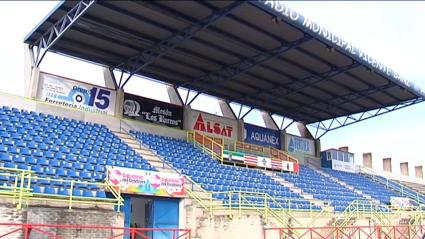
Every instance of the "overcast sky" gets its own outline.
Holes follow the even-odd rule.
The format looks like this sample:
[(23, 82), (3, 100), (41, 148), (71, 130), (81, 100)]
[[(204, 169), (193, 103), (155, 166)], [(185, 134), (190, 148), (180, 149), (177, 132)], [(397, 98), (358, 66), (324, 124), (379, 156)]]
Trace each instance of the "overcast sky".
[[(425, 45), (423, 41), (425, 34), (423, 26), (425, 16), (422, 12), (425, 7), (425, 2), (421, 1), (414, 2), (398, 1), (386, 2), (354, 1), (335, 2), (301, 2), (289, 2), (284, 3), (351, 43), (423, 88), (425, 87), (425, 75), (423, 70), (425, 63)], [(414, 166), (424, 165), (425, 145), (424, 140), (425, 104), (420, 104), (406, 109), (401, 110), (330, 132), (321, 139), (322, 149), (335, 148), (342, 146), (349, 146), (350, 151), (356, 154), (356, 164), (362, 164), (362, 154), (366, 152), (373, 152), (373, 168), (382, 169), (382, 159), (388, 157), (393, 159), (393, 172), (400, 172), (399, 162), (409, 162), (410, 172), (414, 176)], [(23, 39), (43, 18), (59, 2), (55, 1), (26, 2), (20, 1), (0, 1), (0, 27), (2, 37), (0, 46), (1, 62), (0, 68), (2, 72), (0, 92), (4, 92), (17, 95), (23, 95)], [(41, 70), (47, 72), (99, 85), (104, 85), (102, 68), (53, 54), (48, 53), (41, 65)], [(169, 102), (165, 86), (158, 83), (139, 79), (133, 79), (125, 86), (125, 91), (147, 97)], [(220, 109), (214, 99), (206, 97), (199, 97), (191, 106), (196, 109), (204, 109), (205, 105), (211, 106), (207, 111), (221, 115)], [(247, 122), (265, 126), (258, 112), (254, 112), (246, 118)], [(296, 127), (289, 127), (288, 132), (294, 134), (298, 134)]]

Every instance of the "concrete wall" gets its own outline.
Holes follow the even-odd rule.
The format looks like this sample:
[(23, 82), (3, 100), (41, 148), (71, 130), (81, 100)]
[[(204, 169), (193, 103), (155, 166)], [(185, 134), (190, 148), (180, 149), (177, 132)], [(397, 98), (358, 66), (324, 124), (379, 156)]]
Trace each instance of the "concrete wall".
[(406, 182), (416, 183), (421, 184), (425, 184), (425, 179), (417, 177), (413, 177), (399, 174), (397, 174), (390, 172), (373, 169), (368, 169), (370, 170), (376, 174), (380, 175), (391, 180), (398, 180)]
[[(19, 210), (11, 206), (5, 205), (0, 205), (0, 223), (19, 223), (42, 224), (76, 225), (108, 226), (115, 227), (123, 227), (123, 215), (124, 214), (112, 211), (90, 210), (71, 210), (58, 208), (38, 207), (31, 207), (27, 209), (23, 209)], [(43, 227), (37, 227), (37, 228), (63, 238), (84, 239), (103, 239), (123, 232), (122, 231), (107, 229), (87, 229), (65, 228)], [(52, 237), (45, 234), (32, 230), (30, 233), (30, 239), (47, 239)], [(19, 239), (23, 238), (23, 231), (20, 231), (1, 238), (8, 239)], [(10, 232), (19, 227), (12, 226), (0, 226), (0, 235)]]
[(372, 168), (372, 153), (364, 153), (363, 156), (363, 166), (368, 168)]
[(419, 178), (423, 179), (423, 166), (415, 166), (415, 175), (418, 179)]
[[(27, 222), (37, 224), (48, 224), (71, 225), (109, 226), (120, 227), (120, 222), (123, 222), (123, 214), (121, 213), (110, 211), (82, 210), (73, 210), (50, 208), (29, 208), (27, 211)], [(63, 238), (84, 239), (90, 238), (93, 239), (104, 239), (120, 233), (118, 230), (104, 229), (87, 229), (65, 228), (42, 228), (46, 231)], [(32, 231), (30, 235), (30, 239), (48, 239), (49, 237), (39, 232)]]
[(400, 163), (400, 171), (402, 175), (410, 176), (409, 175), (409, 173), (408, 162), (404, 162)]
[[(232, 218), (229, 215), (229, 210), (214, 210), (214, 217), (211, 219), (207, 210), (202, 209), (193, 199), (185, 199), (185, 211), (186, 227), (191, 229), (193, 239), (222, 239), (226, 238), (237, 239), (259, 239), (264, 238), (263, 231), (264, 228), (276, 228), (283, 227), (283, 225), (270, 215), (267, 219), (258, 212), (252, 211), (248, 212), (244, 211), (241, 217), (239, 217), (237, 209), (234, 209)], [(318, 217), (310, 226), (313, 227), (324, 227), (333, 219), (326, 213), (320, 215), (316, 212), (312, 214), (308, 212), (291, 212), (292, 216), (298, 220), (303, 225), (307, 225), (311, 222), (311, 217)], [(267, 238), (274, 238), (278, 239), (279, 235), (277, 231), (269, 231), (267, 234)], [(291, 224), (295, 227), (301, 227), (294, 222)], [(301, 230), (301, 234), (305, 233), (305, 230)]]
[[(11, 207), (4, 205), (0, 205), (0, 223), (25, 223), (27, 220), (27, 212), (24, 210), (18, 210), (13, 207)], [(19, 228), (18, 226), (1, 226), (0, 224), (0, 235), (3, 235)], [(21, 231), (9, 235), (4, 237), (1, 238), (3, 239), (19, 239), (23, 238), (23, 234), (22, 231)]]
[(391, 158), (384, 158), (383, 161), (383, 167), (384, 171), (388, 172), (392, 172), (392, 162)]

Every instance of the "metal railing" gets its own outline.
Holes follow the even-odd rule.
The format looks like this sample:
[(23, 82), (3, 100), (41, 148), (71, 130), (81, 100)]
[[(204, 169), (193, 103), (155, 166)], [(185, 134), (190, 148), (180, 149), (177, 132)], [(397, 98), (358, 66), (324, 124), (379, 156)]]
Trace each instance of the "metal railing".
[[(68, 205), (68, 209), (72, 209), (74, 204), (81, 204), (104, 205), (118, 206), (118, 211), (124, 203), (124, 200), (121, 196), (121, 192), (116, 190), (114, 187), (106, 182), (102, 183), (96, 183), (80, 181), (51, 178), (39, 177), (33, 171), (7, 168), (0, 168), (0, 176), (5, 176), (13, 179), (13, 184), (11, 185), (4, 184), (0, 186), (0, 198), (11, 198), (13, 203), (17, 209), (21, 209), (24, 205), (28, 206), (30, 201), (47, 201), (65, 203)], [(39, 180), (47, 180), (51, 182), (60, 182), (62, 185), (67, 183), (68, 187), (61, 187), (68, 192), (61, 194), (54, 194), (38, 192), (33, 191), (32, 182), (36, 182)], [(110, 192), (113, 197), (112, 198), (94, 197), (86, 197), (78, 195), (73, 195), (73, 190), (80, 186), (87, 188), (87, 186), (93, 186)]]
[(195, 131), (189, 131), (191, 132), (187, 132), (187, 141), (191, 143), (196, 147), (201, 148), (202, 152), (211, 156), (211, 158), (215, 159), (223, 163), (223, 156), (224, 148), (222, 144), (217, 143), (214, 139), (202, 134)]
[[(324, 216), (330, 219), (333, 208), (332, 202), (324, 201), (324, 205), (321, 205), (321, 209), (316, 210), (312, 209), (312, 205), (317, 203), (317, 200), (286, 198), (281, 198), (262, 193), (246, 192), (240, 191), (218, 192), (208, 192), (188, 176), (184, 175), (189, 185), (185, 185), (187, 194), (203, 208), (208, 211), (211, 218), (214, 216), (214, 211), (223, 210), (228, 211), (228, 215), (232, 218), (235, 213), (240, 217), (242, 217), (243, 212), (259, 212), (267, 222), (270, 216), (274, 218), (280, 223), (285, 226), (289, 226), (286, 218), (291, 218), (295, 226), (310, 226), (318, 218)], [(422, 206), (415, 207), (415, 211), (411, 212), (404, 210), (391, 210), (385, 211), (382, 205), (369, 201), (354, 201), (335, 219), (344, 220), (338, 226), (347, 225), (351, 218), (359, 218), (362, 216), (371, 216), (383, 225), (389, 225), (395, 217), (402, 217), (403, 213), (411, 215), (410, 221), (423, 217)], [(169, 163), (163, 157), (157, 154), (155, 151), (144, 145), (142, 141), (122, 128), (120, 132), (124, 132), (137, 141), (141, 148), (147, 150), (153, 155), (161, 160), (164, 168), (166, 166), (178, 174), (182, 174)], [(297, 212), (309, 212), (310, 216), (310, 220), (307, 225), (303, 225), (293, 214)], [(309, 209), (294, 209), (289, 205), (299, 204), (301, 201), (309, 201)], [(218, 199), (217, 194), (225, 194), (230, 195), (225, 199)], [(286, 201), (288, 207), (284, 208), (281, 202)], [(236, 200), (230, 200), (233, 196), (231, 195), (237, 195)], [(137, 131), (125, 122), (130, 129)]]
[(409, 224), (412, 224), (421, 219), (425, 216), (425, 212), (423, 211), (424, 205), (414, 206), (409, 210), (401, 208), (395, 209), (391, 209), (375, 202), (368, 200), (355, 200), (349, 204), (343, 212), (337, 217), (332, 226), (347, 226), (350, 220), (357, 219), (364, 217), (369, 217), (374, 219), (378, 221), (381, 226), (389, 226), (393, 225), (395, 219), (407, 219)]
[[(173, 167), (171, 163), (167, 162), (161, 155), (157, 154), (157, 152), (151, 149), (147, 146), (143, 144), (142, 140), (138, 138), (134, 135), (130, 133), (130, 130), (137, 131), (136, 129), (123, 120), (120, 120), (120, 133), (123, 133), (129, 136), (135, 141), (139, 144), (139, 149), (143, 149), (148, 151), (154, 156), (161, 160), (162, 164), (162, 168), (165, 169), (166, 167), (171, 170), (175, 173), (181, 175), (182, 175), (178, 170)], [(189, 186), (188, 188), (186, 184), (186, 189), (193, 190), (194, 190), (197, 185), (199, 190), (200, 189), (204, 190), (191, 179), (185, 175), (183, 175), (185, 178), (187, 183), (191, 184), (190, 188)], [(122, 126), (126, 126), (131, 129), (129, 130), (124, 130), (126, 129)]]
[(399, 193), (403, 196), (416, 200), (419, 203), (425, 204), (425, 197), (424, 195), (414, 191), (414, 190), (407, 187), (389, 179), (385, 179), (375, 174), (371, 171), (365, 167), (361, 167), (361, 174), (375, 182), (377, 182), (383, 185), (389, 189), (393, 190)]
[[(185, 185), (186, 193), (203, 208), (209, 212), (210, 218), (214, 217), (214, 211), (223, 210), (228, 211), (229, 217), (233, 217), (233, 213), (238, 213), (239, 217), (241, 217), (243, 212), (259, 212), (267, 221), (270, 215), (283, 225), (287, 225), (287, 221), (286, 218), (291, 218), (297, 225), (301, 226), (301, 223), (291, 214), (295, 212), (309, 212), (311, 221), (310, 219), (309, 225), (317, 218), (327, 212), (330, 218), (330, 202), (326, 202), (326, 206), (321, 209), (313, 210), (312, 206), (317, 202), (306, 199), (282, 198), (276, 197), (263, 193), (255, 193), (238, 191), (222, 192), (208, 192), (203, 187), (193, 180), (187, 175), (183, 175), (189, 184), (190, 185)], [(121, 126), (120, 132), (127, 134), (139, 144), (141, 149), (147, 150), (153, 155), (162, 161), (164, 170), (166, 166), (176, 173), (182, 175), (170, 163), (166, 162), (162, 156), (158, 155), (155, 151), (144, 145), (142, 141), (129, 132), (131, 130), (138, 131), (136, 130), (125, 122), (123, 122), (130, 130), (126, 130)], [(230, 200), (235, 194), (238, 198), (237, 202), (230, 202), (226, 205), (222, 202), (226, 200), (216, 198), (218, 194), (230, 195)], [(295, 205), (302, 201), (304, 202), (309, 201), (309, 209), (295, 209), (290, 206)], [(289, 208), (284, 208), (281, 204), (280, 201), (286, 201)]]
[(76, 225), (37, 224), (21, 223), (0, 223), (0, 238), (8, 238), (10, 237), (27, 239), (37, 237), (48, 238), (65, 239), (60, 235), (63, 234), (67, 235), (67, 238), (106, 238), (104, 239), (122, 238), (125, 236), (130, 236), (130, 238), (151, 238), (150, 235), (156, 232), (160, 232), (168, 238), (172, 239), (187, 238), (191, 238), (191, 229), (155, 228), (131, 228), (107, 226)]
[[(273, 239), (277, 238), (296, 239), (311, 239), (315, 238), (328, 239), (333, 239), (337, 238), (346, 239), (364, 238), (401, 239), (421, 239), (425, 232), (425, 226), (423, 225), (412, 226), (406, 225), (395, 225), (390, 226), (347, 226), (343, 227), (339, 226), (331, 227), (293, 227), (271, 228), (263, 228), (263, 239)], [(298, 232), (297, 237), (293, 233), (294, 231)]]

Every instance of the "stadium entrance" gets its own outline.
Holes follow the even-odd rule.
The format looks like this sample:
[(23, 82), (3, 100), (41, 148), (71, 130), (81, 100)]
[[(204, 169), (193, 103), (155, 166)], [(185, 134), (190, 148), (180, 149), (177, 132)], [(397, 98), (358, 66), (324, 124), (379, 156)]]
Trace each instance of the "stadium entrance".
[[(125, 196), (124, 199), (125, 200), (124, 205), (121, 210), (124, 214), (124, 227), (141, 228), (150, 228), (154, 229), (161, 228), (179, 228), (180, 210), (179, 211), (180, 199), (160, 197), (133, 195), (130, 196)], [(173, 239), (173, 231), (140, 231), (151, 239)], [(143, 239), (144, 237), (136, 235), (134, 239)], [(124, 239), (133, 239), (130, 235), (126, 235)]]

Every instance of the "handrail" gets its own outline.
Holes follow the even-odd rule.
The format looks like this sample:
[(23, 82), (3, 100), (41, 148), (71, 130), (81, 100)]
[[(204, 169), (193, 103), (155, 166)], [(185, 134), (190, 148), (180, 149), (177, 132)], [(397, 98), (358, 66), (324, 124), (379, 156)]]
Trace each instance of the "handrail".
[[(333, 223), (332, 226), (340, 226), (342, 227), (347, 226), (348, 222), (352, 220), (354, 216), (355, 217), (358, 217), (363, 214), (368, 213), (374, 214), (379, 207), (375, 207), (379, 205), (371, 201), (363, 200), (353, 200), (340, 215)], [(343, 222), (337, 225), (338, 220), (341, 220), (342, 218)]]
[[(398, 209), (389, 209), (384, 211), (384, 207), (381, 205), (372, 201), (360, 200), (355, 200), (350, 203), (334, 222), (331, 226), (347, 226), (348, 222), (354, 218), (358, 218), (361, 216), (368, 215), (372, 216), (379, 221), (380, 225), (393, 225), (393, 219), (396, 217), (402, 218), (404, 216), (410, 216), (409, 222), (411, 221), (419, 216), (422, 217), (424, 214), (424, 210), (423, 212), (424, 205), (414, 206), (412, 210)], [(343, 219), (345, 220), (340, 224), (336, 225), (337, 221)]]
[[(234, 142), (234, 151), (238, 153), (238, 150), (248, 151), (248, 152), (260, 154), (265, 157), (268, 157), (281, 160), (284, 161), (299, 163), (299, 161), (294, 157), (288, 154), (286, 151), (277, 149), (278, 148), (270, 147), (265, 147), (248, 143), (235, 140), (231, 140)], [(248, 145), (251, 150), (245, 149), (248, 148), (244, 145)], [(259, 150), (253, 150), (253, 148), (259, 148)], [(242, 146), (237, 146), (238, 144)]]
[[(239, 150), (248, 151), (248, 152), (261, 154), (265, 156), (267, 156), (266, 147), (261, 146), (248, 143), (235, 140), (232, 140), (234, 145), (234, 149), (235, 151)], [(246, 147), (247, 144), (250, 147)], [(255, 150), (255, 148), (258, 148), (258, 150)], [(239, 148), (238, 144), (241, 145)]]
[[(125, 134), (129, 136), (139, 144), (139, 149), (143, 149), (147, 150), (155, 156), (161, 159), (163, 158), (154, 151), (144, 145), (143, 144), (141, 139), (139, 139), (134, 135), (128, 131), (123, 128), (122, 125), (123, 124), (127, 125), (131, 130), (138, 131), (126, 122), (124, 120), (120, 120), (120, 133), (124, 132)], [(180, 175), (181, 173), (179, 172), (175, 169), (169, 164), (164, 160), (162, 160), (163, 164), (163, 169), (165, 169), (165, 165), (169, 166), (174, 172)]]
[[(106, 182), (102, 183), (95, 183), (80, 181), (41, 177), (32, 174), (35, 172), (28, 170), (13, 169), (7, 168), (0, 168), (0, 175), (4, 176), (15, 177), (15, 181), (13, 186), (0, 186), (0, 197), (12, 198), (17, 209), (21, 209), (24, 201), (25, 200), (27, 206), (30, 201), (49, 201), (67, 203), (68, 205), (68, 209), (72, 209), (72, 205), (75, 203), (84, 204), (111, 205), (118, 206), (119, 211), (119, 206), (123, 205), (124, 201), (119, 192), (112, 193), (115, 198), (103, 198), (95, 197), (91, 198), (82, 196), (77, 196), (73, 195), (73, 190), (76, 185), (94, 185), (108, 189), (112, 186)], [(55, 182), (68, 183), (70, 186), (67, 193), (63, 195), (58, 194), (36, 193), (31, 187), (31, 180), (47, 180)]]
[(384, 179), (380, 177), (378, 177), (379, 175), (365, 173), (361, 173), (364, 175), (374, 181), (382, 184), (386, 187), (390, 189), (394, 190), (398, 192), (403, 196), (405, 196), (410, 197), (410, 198), (415, 200), (420, 203), (425, 203), (425, 195), (418, 193), (420, 192), (415, 192), (414, 190), (402, 185), (398, 183), (388, 179)]
[[(277, 212), (269, 206), (272, 202), (279, 206), (282, 210), (296, 222), (300, 225), (302, 224), (295, 218), (291, 215), (290, 211), (301, 211), (303, 210), (287, 209), (283, 208), (277, 200), (286, 200), (290, 203), (296, 203), (296, 201), (309, 201), (311, 205), (313, 203), (311, 200), (305, 199), (281, 198), (277, 197), (272, 197), (271, 195), (264, 193), (255, 193), (235, 191), (225, 192), (208, 192), (204, 189), (197, 183), (188, 176), (184, 175), (188, 182), (190, 182), (192, 186), (192, 189), (186, 186), (185, 187), (189, 196), (193, 198), (199, 205), (205, 209), (210, 211), (210, 215), (212, 218), (214, 210), (229, 210), (231, 216), (233, 202), (227, 208), (220, 203), (216, 204), (215, 201), (219, 199), (214, 199), (214, 195), (221, 194), (233, 194), (237, 193), (241, 196), (240, 199), (247, 202), (252, 206), (248, 207), (244, 207), (241, 201), (237, 204), (238, 211), (247, 210), (256, 210), (261, 212), (266, 217), (267, 213), (272, 214)], [(160, 159), (164, 164), (177, 173), (180, 174), (172, 165), (165, 161), (163, 157), (159, 155), (153, 150), (145, 146), (140, 139), (136, 137), (132, 134), (127, 131), (123, 131), (129, 135), (138, 142), (141, 148), (143, 147), (150, 152), (156, 157)], [(265, 198), (264, 205), (260, 205), (255, 204), (245, 197), (250, 197)], [(209, 198), (209, 202), (207, 202), (203, 199), (193, 190), (194, 186), (201, 192), (205, 194)], [(307, 209), (306, 211), (311, 211), (311, 215), (313, 214), (312, 210), (319, 212), (319, 210)], [(127, 124), (128, 127), (136, 132), (138, 132), (134, 128)], [(286, 221), (282, 219), (277, 219), (282, 222)], [(278, 214), (275, 214), (275, 216), (279, 216)], [(188, 134), (188, 138), (190, 137)]]
[(275, 148), (271, 147), (269, 147), (269, 152), (272, 157), (279, 159), (283, 161), (287, 161), (292, 162), (299, 163), (299, 161), (297, 159), (290, 155), (286, 152), (282, 150), (279, 150)]
[(311, 218), (310, 222), (306, 225), (308, 227), (318, 218), (324, 213), (327, 211), (328, 212), (328, 216), (330, 219), (331, 207), (332, 207), (331, 203), (327, 203), (325, 207), (323, 208), (322, 209), (317, 215), (312, 218)]
[(187, 132), (187, 141), (189, 142), (193, 142), (194, 146), (196, 147), (196, 146), (202, 149), (202, 152), (207, 153), (211, 155), (211, 158), (216, 159), (223, 163), (223, 155), (224, 149), (223, 144), (221, 144), (217, 142), (212, 138), (195, 131), (191, 132)]
[[(120, 124), (120, 132), (122, 133), (121, 129), (122, 130), (128, 135), (134, 139), (135, 141), (139, 143), (139, 148), (142, 149), (142, 148), (148, 151), (156, 157), (160, 159), (162, 159), (161, 160), (163, 164), (163, 169), (165, 169), (165, 165), (172, 170), (177, 174), (182, 175), (179, 171), (178, 171), (168, 162), (160, 155), (159, 155), (153, 150), (143, 144), (141, 139), (139, 139), (132, 134), (128, 131), (127, 131), (123, 128), (121, 123)], [(190, 190), (194, 191), (192, 190), (194, 189), (193, 185), (198, 186), (199, 189), (205, 193), (207, 193), (202, 187), (195, 182), (189, 177), (185, 175), (183, 175), (187, 181), (191, 183), (192, 184), (192, 188)], [(126, 122), (122, 120), (119, 122), (121, 122), (126, 125), (132, 130), (134, 130), (136, 132), (138, 131)], [(188, 188), (189, 187), (185, 186), (186, 189), (188, 189)]]

